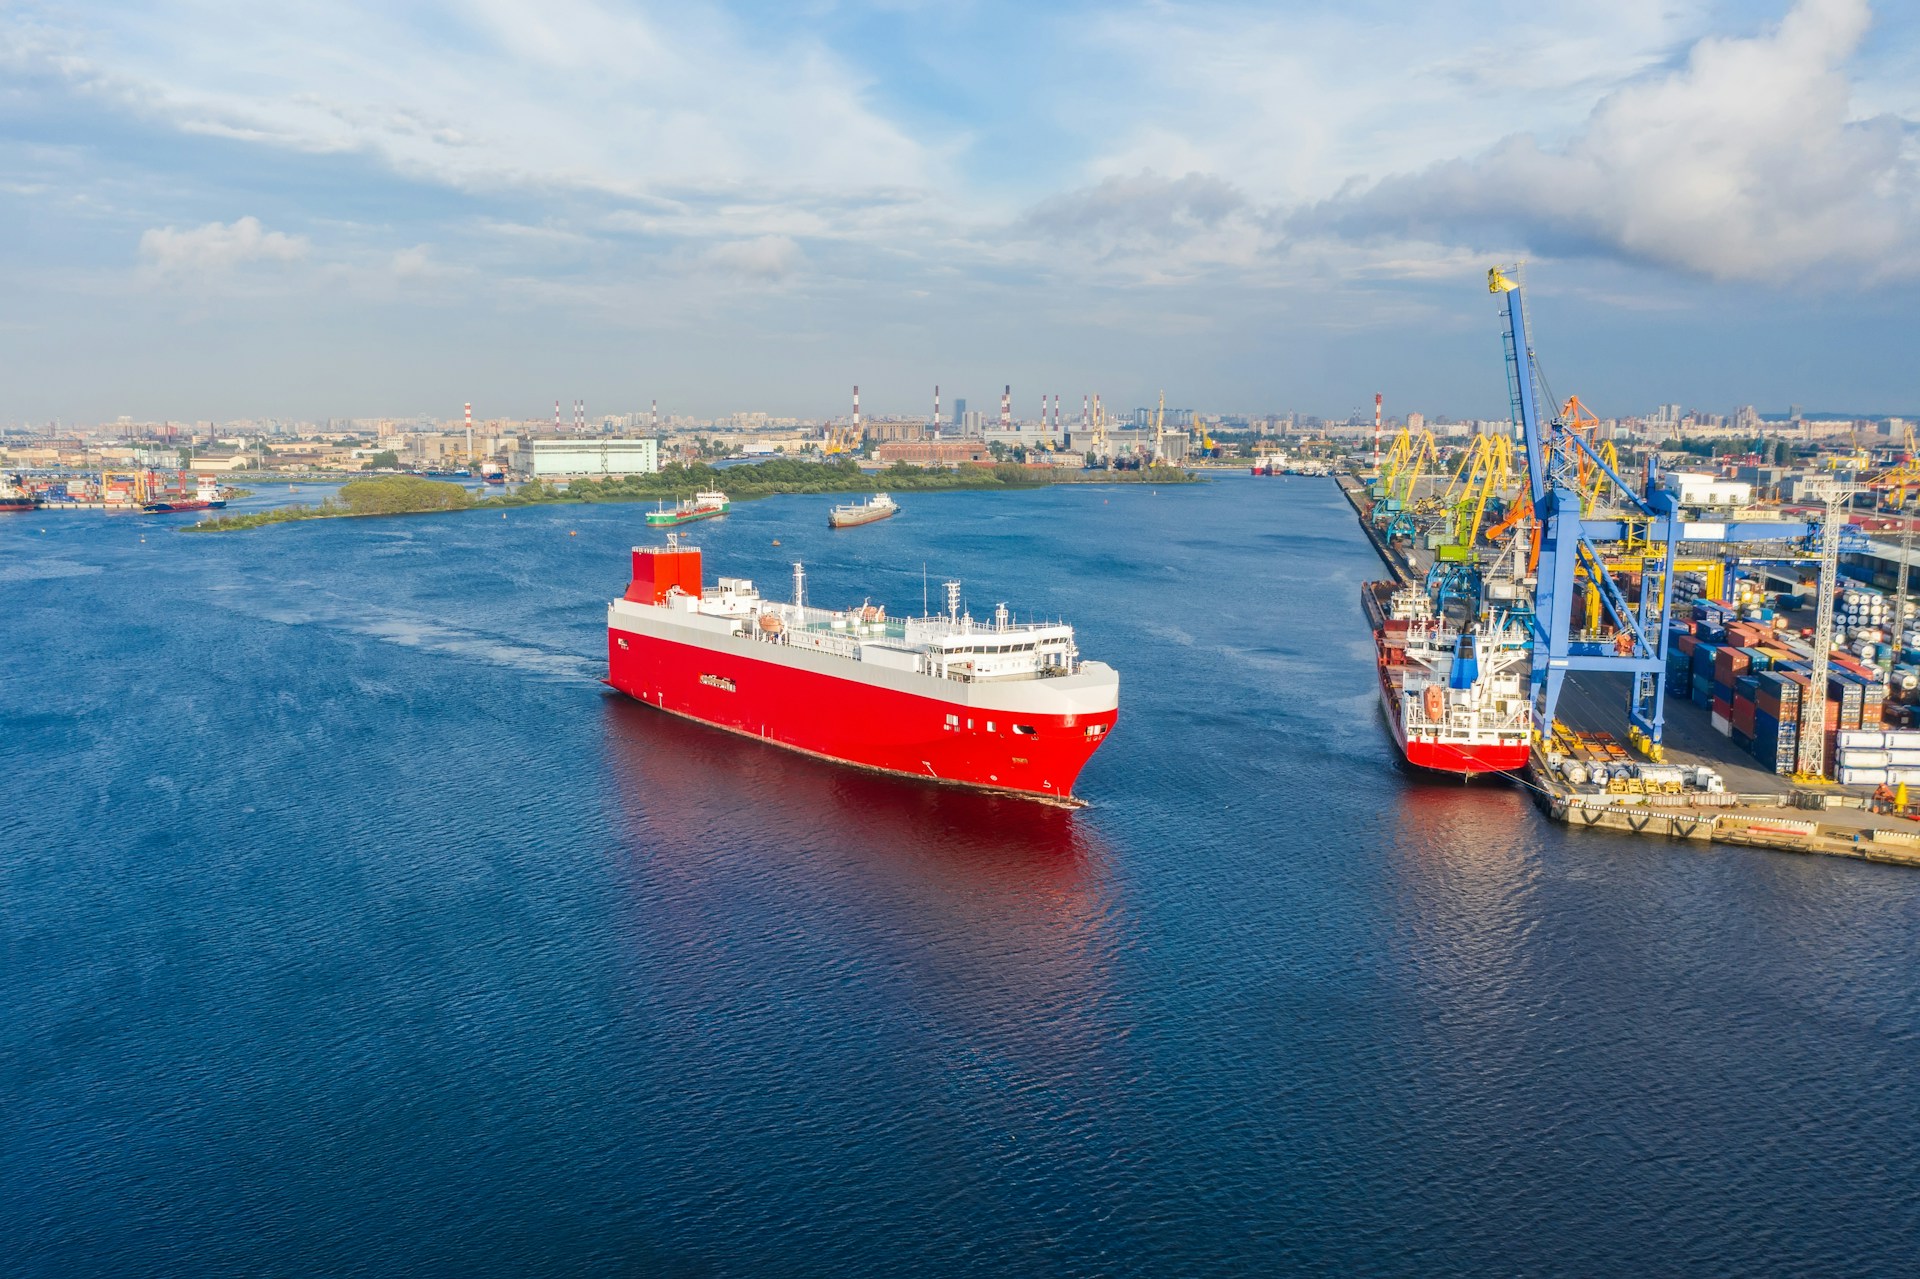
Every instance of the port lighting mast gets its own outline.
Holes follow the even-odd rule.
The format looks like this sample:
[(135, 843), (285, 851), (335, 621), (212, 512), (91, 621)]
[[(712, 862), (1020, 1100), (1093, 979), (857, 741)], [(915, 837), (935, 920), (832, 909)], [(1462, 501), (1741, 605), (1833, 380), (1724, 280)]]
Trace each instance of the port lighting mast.
[(1824, 504), (1824, 517), (1821, 529), (1819, 581), (1811, 672), (1809, 678), (1811, 696), (1803, 699), (1797, 752), (1796, 773), (1806, 778), (1824, 775), (1825, 714), (1838, 575), (1838, 559), (1845, 508), (1861, 486), (1824, 478), (1807, 485), (1807, 496)]

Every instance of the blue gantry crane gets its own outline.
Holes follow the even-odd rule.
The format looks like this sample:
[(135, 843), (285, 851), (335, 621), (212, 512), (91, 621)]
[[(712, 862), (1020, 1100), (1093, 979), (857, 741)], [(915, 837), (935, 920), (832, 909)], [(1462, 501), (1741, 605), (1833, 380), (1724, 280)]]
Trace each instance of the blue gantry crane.
[[(1675, 491), (1661, 484), (1657, 458), (1649, 460), (1644, 483), (1637, 487), (1624, 479), (1583, 434), (1558, 415), (1544, 420), (1539, 407), (1541, 381), (1526, 325), (1523, 292), (1516, 279), (1495, 267), (1488, 275), (1490, 293), (1505, 295), (1507, 306), (1506, 359), (1514, 416), (1522, 435), (1539, 550), (1534, 602), (1532, 681), (1536, 722), (1542, 732), (1551, 730), (1566, 675), (1575, 671), (1620, 673), (1629, 676), (1628, 718), (1636, 744), (1658, 759), (1662, 740), (1674, 568), (1681, 543), (1776, 543), (1810, 535), (1810, 524), (1790, 521), (1736, 522), (1687, 521)], [(1575, 580), (1583, 570), (1615, 630), (1603, 639), (1573, 634)], [(1643, 564), (1638, 604), (1632, 604), (1610, 570), (1602, 549), (1631, 548)], [(1621, 499), (1619, 510), (1585, 513), (1582, 472), (1590, 468), (1604, 477)]]

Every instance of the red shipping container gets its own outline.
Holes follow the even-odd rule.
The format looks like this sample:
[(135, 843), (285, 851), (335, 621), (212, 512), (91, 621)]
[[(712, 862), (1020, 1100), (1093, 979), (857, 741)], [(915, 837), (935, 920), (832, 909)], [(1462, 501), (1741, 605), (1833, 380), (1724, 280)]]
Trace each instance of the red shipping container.
[(1756, 703), (1743, 697), (1737, 696), (1733, 699), (1731, 719), (1735, 730), (1751, 738), (1755, 733), (1755, 717)]
[(1731, 722), (1732, 714), (1732, 705), (1729, 699), (1717, 696), (1712, 699), (1710, 706), (1711, 713)]

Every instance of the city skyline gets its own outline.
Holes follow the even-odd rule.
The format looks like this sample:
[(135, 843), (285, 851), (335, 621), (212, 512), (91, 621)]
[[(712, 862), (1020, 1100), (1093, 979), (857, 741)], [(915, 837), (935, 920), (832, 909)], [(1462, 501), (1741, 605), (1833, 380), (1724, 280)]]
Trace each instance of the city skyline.
[(1372, 400), (1457, 418), (1505, 416), (1497, 313), (1481, 282), (1490, 263), (1527, 258), (1541, 358), (1558, 387), (1620, 417), (1657, 402), (1901, 413), (1911, 400), (1902, 341), (1920, 319), (1905, 287), (1920, 270), (1912, 130), (1920, 109), (1920, 17), (1862, 0), (1788, 3), (1072, 6), (827, 4), (789, 9), (577, 3), (524, 12), (508, 4), (259, 12), (183, 2), (136, 14), (81, 4), (0, 14), (0, 61), (8, 67), (0, 204), (15, 305), (8, 323), (4, 420), (380, 416), (382, 407), (489, 404), (491, 416), (538, 421), (555, 388), (595, 404), (671, 403), (686, 416), (721, 416), (749, 403), (778, 416), (834, 416), (857, 380), (877, 410), (897, 413), (946, 387), (1016, 387), (1016, 416), (1032, 416), (1041, 387), (1132, 407), (1160, 390), (1208, 414), (1265, 404), (1337, 419)]

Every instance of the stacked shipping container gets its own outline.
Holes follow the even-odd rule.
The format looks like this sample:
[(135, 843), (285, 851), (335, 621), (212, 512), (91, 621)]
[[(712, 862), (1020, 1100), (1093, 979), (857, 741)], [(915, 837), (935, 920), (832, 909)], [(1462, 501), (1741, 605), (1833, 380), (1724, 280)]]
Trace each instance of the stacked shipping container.
[(1714, 730), (1731, 737), (1769, 770), (1785, 775), (1795, 772), (1804, 710), (1816, 695), (1823, 701), (1823, 760), (1829, 777), (1834, 774), (1836, 733), (1880, 730), (1887, 685), (1877, 671), (1839, 652), (1832, 654), (1826, 690), (1812, 689), (1810, 649), (1804, 642), (1769, 625), (1741, 620), (1729, 610), (1705, 602), (1696, 606), (1696, 619), (1674, 623), (1668, 670), (1670, 691), (1708, 709)]

